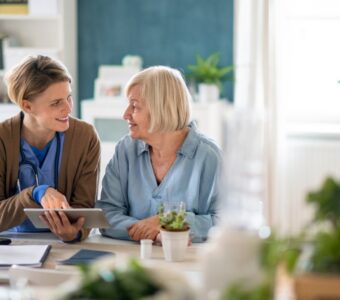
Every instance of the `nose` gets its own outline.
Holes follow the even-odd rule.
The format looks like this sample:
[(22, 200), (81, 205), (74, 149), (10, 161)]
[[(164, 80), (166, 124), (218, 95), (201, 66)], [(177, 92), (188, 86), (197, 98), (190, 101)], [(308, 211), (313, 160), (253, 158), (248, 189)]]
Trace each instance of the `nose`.
[(64, 107), (63, 108), (68, 114), (72, 112), (73, 106), (73, 101), (72, 99), (68, 99), (65, 103)]
[(129, 120), (131, 117), (131, 110), (130, 105), (128, 105), (123, 114), (123, 118), (126, 120)]

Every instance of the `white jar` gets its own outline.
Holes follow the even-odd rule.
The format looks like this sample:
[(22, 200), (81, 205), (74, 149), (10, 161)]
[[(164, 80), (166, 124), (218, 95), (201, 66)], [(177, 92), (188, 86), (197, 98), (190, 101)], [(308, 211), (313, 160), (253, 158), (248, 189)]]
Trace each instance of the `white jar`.
[(152, 245), (153, 241), (150, 239), (142, 239), (140, 242), (140, 255), (141, 259), (150, 259), (152, 256)]

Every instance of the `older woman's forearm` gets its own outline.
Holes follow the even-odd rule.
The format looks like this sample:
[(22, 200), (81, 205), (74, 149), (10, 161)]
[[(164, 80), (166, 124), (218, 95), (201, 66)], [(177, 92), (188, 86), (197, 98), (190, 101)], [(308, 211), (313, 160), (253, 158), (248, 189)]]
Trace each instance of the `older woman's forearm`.
[(96, 207), (100, 208), (103, 210), (106, 217), (110, 225), (110, 228), (100, 230), (103, 235), (119, 239), (125, 239), (129, 240), (130, 238), (128, 234), (128, 227), (134, 224), (140, 220), (133, 217), (127, 215), (125, 211), (122, 207), (118, 207), (105, 200), (100, 200), (96, 202)]

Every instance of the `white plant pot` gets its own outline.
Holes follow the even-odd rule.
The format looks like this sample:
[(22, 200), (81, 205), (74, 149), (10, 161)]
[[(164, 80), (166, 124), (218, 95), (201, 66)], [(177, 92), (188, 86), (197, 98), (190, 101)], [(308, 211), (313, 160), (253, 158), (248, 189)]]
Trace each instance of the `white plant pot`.
[(198, 85), (199, 97), (199, 102), (204, 103), (206, 103), (218, 101), (219, 97), (219, 89), (217, 85), (215, 84), (207, 84), (201, 83)]
[(162, 244), (164, 256), (166, 261), (182, 261), (185, 259), (186, 251), (188, 246), (189, 236), (189, 229), (186, 231), (180, 231), (176, 232), (163, 230), (161, 228), (161, 234)]

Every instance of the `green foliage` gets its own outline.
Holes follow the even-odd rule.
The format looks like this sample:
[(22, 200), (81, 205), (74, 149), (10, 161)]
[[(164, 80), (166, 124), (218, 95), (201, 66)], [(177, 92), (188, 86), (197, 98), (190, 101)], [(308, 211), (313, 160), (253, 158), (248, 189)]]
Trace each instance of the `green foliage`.
[(226, 289), (221, 299), (224, 300), (272, 300), (274, 295), (274, 291), (272, 282), (268, 281), (252, 288), (246, 288), (244, 285), (240, 284), (235, 284)]
[(262, 266), (265, 272), (264, 280), (258, 285), (251, 288), (245, 286), (244, 283), (236, 283), (228, 287), (223, 293), (222, 300), (272, 300), (274, 297), (274, 289), (275, 281), (274, 283), (276, 268), (280, 265), (285, 265), (289, 271), (293, 271), (297, 262), (299, 256), (301, 252), (301, 240), (298, 238), (278, 238), (273, 232), (270, 237), (263, 241), (261, 245), (260, 260)]
[(127, 269), (125, 270), (113, 270), (100, 273), (99, 276), (92, 276), (90, 267), (82, 267), (83, 281), (81, 288), (68, 295), (65, 299), (73, 300), (78, 299), (117, 299), (134, 300), (139, 299), (156, 294), (157, 292), (161, 290), (161, 287), (155, 284), (148, 273), (148, 271), (144, 268), (135, 260), (131, 260)]
[(164, 210), (164, 204), (161, 204), (159, 209), (158, 214), (160, 218), (160, 223), (163, 228), (170, 231), (181, 231), (186, 230), (189, 228), (187, 223), (185, 221), (186, 213), (184, 209), (174, 210), (173, 210), (166, 212)]
[(221, 88), (221, 82), (225, 80), (232, 80), (232, 77), (229, 78), (225, 75), (232, 73), (234, 68), (232, 65), (224, 67), (220, 67), (218, 66), (220, 59), (220, 54), (216, 52), (211, 55), (205, 59), (199, 55), (196, 56), (196, 65), (189, 65), (188, 68), (190, 71), (188, 74), (188, 78), (193, 79), (199, 83), (216, 84)]
[(326, 178), (321, 187), (318, 191), (308, 193), (306, 198), (307, 202), (313, 204), (316, 208), (314, 219), (316, 221), (322, 221), (331, 224), (331, 228), (326, 232), (318, 232), (313, 240), (314, 250), (311, 260), (311, 265), (312, 271), (324, 273), (335, 273), (340, 274), (340, 184), (330, 177)]
[(275, 272), (277, 265), (284, 264), (288, 271), (291, 272), (293, 271), (296, 265), (298, 259), (301, 252), (302, 242), (299, 238), (277, 238), (275, 234), (272, 234), (268, 239), (263, 242), (261, 246), (260, 257), (261, 263), (264, 268), (268, 272), (272, 274)]
[(308, 193), (306, 199), (308, 203), (314, 204), (316, 208), (315, 219), (317, 221), (330, 221), (334, 229), (340, 227), (340, 184), (336, 182), (333, 178), (329, 177), (325, 179), (325, 180), (320, 190), (313, 192)]
[[(309, 242), (314, 248), (308, 264), (310, 271), (324, 273), (340, 274), (340, 184), (336, 182), (333, 178), (327, 177), (318, 191), (308, 193), (306, 199), (307, 203), (313, 204), (316, 209), (315, 211), (314, 222), (318, 222), (323, 221), (332, 225), (329, 230), (320, 232), (309, 237)], [(278, 238), (274, 233), (262, 243), (260, 255), (261, 264), (266, 272), (266, 279), (262, 284), (250, 289), (241, 284), (237, 283), (227, 288), (223, 296), (222, 300), (266, 300), (273, 299), (273, 293), (275, 270), (280, 265), (284, 265), (290, 273), (294, 271), (306, 240), (306, 234), (309, 228), (307, 228), (307, 231), (295, 237), (283, 238)]]
[(322, 232), (318, 233), (316, 237), (314, 242), (315, 246), (313, 255), (311, 259), (312, 271), (323, 273), (335, 273), (340, 274), (340, 228), (338, 228), (333, 231), (329, 232)]

